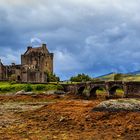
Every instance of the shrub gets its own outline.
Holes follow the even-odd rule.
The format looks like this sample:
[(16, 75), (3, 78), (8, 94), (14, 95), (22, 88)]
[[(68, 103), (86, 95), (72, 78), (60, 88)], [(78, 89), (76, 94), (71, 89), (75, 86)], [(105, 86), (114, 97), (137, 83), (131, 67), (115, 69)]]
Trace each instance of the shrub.
[(64, 89), (62, 85), (57, 85), (57, 89), (59, 90), (63, 90)]
[(10, 83), (11, 85), (16, 84), (16, 81), (10, 81)]
[(25, 89), (24, 89), (26, 92), (31, 91), (33, 90), (32, 86), (29, 84), (28, 83), (25, 87)]
[(114, 80), (123, 80), (123, 74), (118, 73), (114, 75)]
[(92, 79), (92, 78), (85, 74), (79, 74), (76, 76), (74, 76), (70, 78), (70, 81), (75, 82), (82, 82), (91, 81)]
[(54, 74), (49, 72), (45, 72), (47, 73), (47, 82), (59, 82), (60, 80), (60, 78)]
[(45, 90), (46, 86), (47, 85), (36, 85), (35, 88), (35, 90), (39, 91), (44, 90)]
[(57, 85), (47, 85), (45, 89), (48, 90), (56, 90), (57, 89)]
[(23, 84), (15, 84), (11, 86), (15, 87), (15, 91), (24, 90), (25, 89), (27, 85)]
[(11, 86), (3, 86), (0, 88), (1, 90), (1, 92), (8, 92), (14, 90), (15, 88)]

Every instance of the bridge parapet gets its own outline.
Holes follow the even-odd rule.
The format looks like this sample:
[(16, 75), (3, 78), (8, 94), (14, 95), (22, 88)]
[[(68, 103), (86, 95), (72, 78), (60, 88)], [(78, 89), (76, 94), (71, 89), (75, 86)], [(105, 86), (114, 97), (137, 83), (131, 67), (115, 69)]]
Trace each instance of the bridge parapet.
[(90, 92), (94, 95), (95, 95), (96, 90), (101, 88), (105, 89), (109, 96), (112, 95), (110, 96), (114, 95), (117, 89), (122, 89), (124, 91), (124, 95), (127, 97), (140, 97), (140, 82), (136, 82), (130, 81), (131, 82), (117, 81), (106, 81), (108, 82), (102, 81), (98, 81), (100, 82), (90, 82), (74, 84), (66, 84), (61, 86), (63, 86), (65, 91), (68, 92), (70, 92), (76, 94), (82, 94), (84, 90), (86, 90)]

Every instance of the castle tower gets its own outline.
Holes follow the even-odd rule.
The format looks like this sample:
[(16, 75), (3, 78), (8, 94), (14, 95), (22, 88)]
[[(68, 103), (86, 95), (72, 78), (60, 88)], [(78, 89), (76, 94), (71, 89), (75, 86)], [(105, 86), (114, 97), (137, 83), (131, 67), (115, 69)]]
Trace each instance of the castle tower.
[(46, 72), (53, 73), (53, 53), (49, 53), (48, 49), (47, 48), (46, 44), (42, 44), (42, 46), (35, 48), (30, 47), (32, 46), (27, 47), (27, 48), (26, 52), (22, 55), (21, 56), (22, 73), (22, 78), (21, 78), (23, 82), (47, 82), (47, 76)]

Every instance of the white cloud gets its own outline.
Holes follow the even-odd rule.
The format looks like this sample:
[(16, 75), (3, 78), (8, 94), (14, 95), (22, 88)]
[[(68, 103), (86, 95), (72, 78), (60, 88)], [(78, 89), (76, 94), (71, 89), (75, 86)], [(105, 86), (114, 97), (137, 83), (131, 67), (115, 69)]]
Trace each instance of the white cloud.
[(40, 46), (42, 44), (42, 40), (36, 37), (34, 37), (30, 39), (31, 45), (36, 46), (36, 45)]

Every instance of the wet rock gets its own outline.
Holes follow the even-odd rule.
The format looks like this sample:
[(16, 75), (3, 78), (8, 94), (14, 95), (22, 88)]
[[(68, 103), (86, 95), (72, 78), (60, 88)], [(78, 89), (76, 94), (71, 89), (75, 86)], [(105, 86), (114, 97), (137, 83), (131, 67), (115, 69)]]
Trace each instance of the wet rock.
[(44, 94), (51, 95), (51, 94), (55, 94), (60, 95), (65, 94), (65, 92), (60, 90), (49, 90), (51, 91), (44, 92)]
[(46, 92), (43, 93), (49, 95), (54, 94), (55, 90), (50, 90)]
[(120, 99), (116, 100), (113, 100), (105, 101), (96, 106), (93, 110), (94, 111), (109, 111), (113, 112), (116, 111), (114, 112), (119, 111), (132, 111), (136, 112), (135, 111), (137, 112), (138, 111), (139, 113), (140, 109), (140, 100), (134, 99)]
[(56, 94), (60, 95), (65, 94), (65, 92), (60, 90), (59, 91), (55, 91), (54, 94)]
[(36, 93), (32, 92), (26, 92), (23, 90), (16, 92), (15, 96), (16, 95), (34, 95)]

